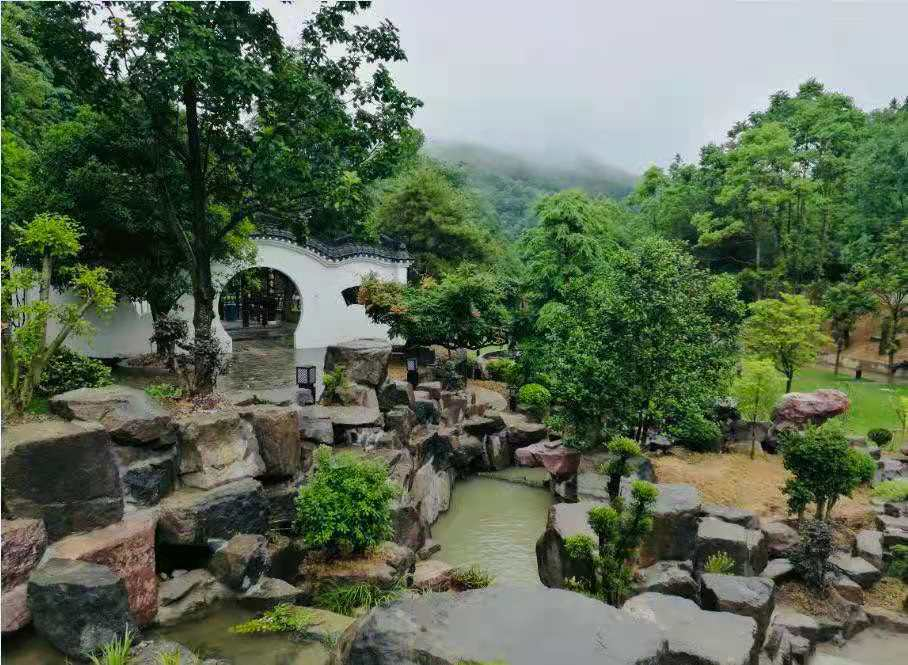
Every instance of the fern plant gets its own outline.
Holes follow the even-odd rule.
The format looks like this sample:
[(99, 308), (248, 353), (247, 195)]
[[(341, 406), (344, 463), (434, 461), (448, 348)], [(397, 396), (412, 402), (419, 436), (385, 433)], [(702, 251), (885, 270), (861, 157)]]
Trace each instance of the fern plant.
[(708, 573), (730, 575), (734, 573), (736, 565), (735, 561), (725, 550), (711, 555), (706, 559), (704, 566), (704, 572)]

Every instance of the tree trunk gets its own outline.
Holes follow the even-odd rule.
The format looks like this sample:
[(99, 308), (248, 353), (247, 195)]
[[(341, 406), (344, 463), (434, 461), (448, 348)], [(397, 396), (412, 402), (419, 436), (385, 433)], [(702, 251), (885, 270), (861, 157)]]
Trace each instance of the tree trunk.
[(186, 81), (183, 86), (183, 101), (186, 111), (187, 143), (187, 169), (189, 177), (193, 237), (192, 242), (193, 255), (192, 286), (194, 301), (193, 321), (195, 338), (193, 357), (194, 373), (192, 389), (193, 394), (209, 394), (214, 391), (217, 369), (215, 341), (212, 334), (215, 295), (211, 274), (211, 231), (207, 217), (207, 192), (204, 180), (201, 139), (199, 126), (197, 89), (195, 81)]
[(756, 439), (756, 435), (755, 426), (756, 420), (752, 420), (751, 425), (752, 442), (750, 453), (750, 459), (753, 460), (755, 459)]
[(823, 520), (826, 514), (826, 509), (825, 511), (826, 504), (826, 500), (817, 499), (816, 504), (816, 512), (815, 516), (817, 520)]
[(840, 366), (840, 358), (843, 348), (843, 341), (839, 340), (836, 345), (836, 353), (834, 369), (834, 375), (838, 375)]
[(793, 377), (793, 372), (791, 373), (786, 373), (786, 393), (787, 393), (791, 392)]

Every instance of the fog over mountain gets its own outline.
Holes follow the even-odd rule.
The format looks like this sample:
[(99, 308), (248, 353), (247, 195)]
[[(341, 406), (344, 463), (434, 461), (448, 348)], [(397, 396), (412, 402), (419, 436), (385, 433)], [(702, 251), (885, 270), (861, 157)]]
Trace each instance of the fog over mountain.
[[(638, 173), (652, 163), (666, 165), (676, 153), (694, 160), (701, 144), (723, 140), (729, 128), (753, 109), (765, 107), (768, 96), (779, 89), (795, 90), (802, 81), (815, 76), (830, 89), (846, 91), (864, 108), (879, 107), (908, 93), (908, 51), (905, 47), (908, 0), (750, 0), (639, 0), (632, 2), (593, 2), (589, 0), (417, 2), (412, 0), (378, 0), (370, 10), (375, 21), (388, 16), (398, 27), (409, 60), (392, 68), (401, 85), (426, 103), (414, 120), (430, 139), (478, 144), (516, 152), (531, 160), (566, 161), (588, 158)], [(286, 38), (297, 40), (302, 18), (315, 3), (284, 4), (261, 1), (273, 11)]]

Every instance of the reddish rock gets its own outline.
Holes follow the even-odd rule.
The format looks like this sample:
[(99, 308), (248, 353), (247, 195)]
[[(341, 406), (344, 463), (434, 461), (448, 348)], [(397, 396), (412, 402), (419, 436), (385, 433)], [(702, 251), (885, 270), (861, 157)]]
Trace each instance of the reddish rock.
[(559, 445), (553, 446), (543, 443), (543, 449), (538, 455), (543, 467), (553, 476), (564, 476), (577, 473), (579, 466), (581, 457), (579, 451)]
[(545, 448), (545, 444), (540, 442), (515, 449), (515, 458), (518, 466), (527, 467), (537, 467), (542, 466), (540, 455)]
[(21, 629), (30, 623), (31, 617), (27, 602), (27, 584), (23, 583), (15, 587), (3, 590), (2, 597), (2, 633), (8, 633)]
[(105, 566), (124, 579), (128, 595), (130, 612), (138, 625), (147, 625), (153, 620), (157, 611), (157, 600), (158, 582), (155, 570), (155, 519), (146, 514), (136, 514), (120, 522), (98, 530), (67, 537), (53, 544), (48, 552), (51, 558), (80, 560)]
[(4, 592), (27, 581), (28, 576), (40, 559), (47, 545), (47, 536), (43, 521), (38, 519), (7, 519), (2, 521), (2, 588)]
[(849, 409), (850, 403), (846, 394), (838, 390), (830, 389), (822, 389), (811, 392), (795, 392), (784, 395), (775, 406), (773, 414), (773, 423), (778, 428), (783, 422), (800, 426), (810, 423), (817, 425), (821, 424), (830, 418), (840, 415)]

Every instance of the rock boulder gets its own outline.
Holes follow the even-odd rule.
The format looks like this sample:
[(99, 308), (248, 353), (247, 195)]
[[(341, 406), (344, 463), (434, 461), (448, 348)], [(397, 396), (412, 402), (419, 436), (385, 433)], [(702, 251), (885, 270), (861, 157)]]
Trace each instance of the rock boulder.
[(80, 659), (129, 630), (134, 632), (135, 628), (130, 615), (128, 597), (123, 579), (108, 568), (94, 563), (65, 559), (50, 559), (31, 574), (28, 584), (28, 602), (36, 632), (69, 657)]
[(665, 639), (659, 629), (605, 604), (576, 593), (554, 589), (494, 586), (456, 594), (431, 594), (409, 597), (388, 606), (376, 608), (346, 631), (339, 642), (335, 662), (341, 665), (417, 665), (430, 662), (434, 665), (459, 665), (465, 662), (504, 662), (516, 665), (549, 665), (569, 662), (573, 665), (637, 665), (661, 663), (665, 652)]
[(695, 568), (702, 571), (707, 559), (712, 555), (723, 552), (729, 555), (735, 562), (735, 574), (749, 577), (758, 575), (763, 571), (768, 560), (765, 537), (761, 530), (749, 529), (713, 518), (707, 517), (702, 520), (696, 533)]
[(762, 577), (746, 577), (729, 575), (704, 573), (701, 577), (701, 607), (705, 610), (728, 612), (752, 618), (757, 624), (758, 631), (757, 636), (758, 643), (762, 644), (775, 606), (774, 599), (775, 585), (772, 580)]
[(112, 385), (99, 388), (83, 388), (56, 395), (50, 399), (50, 410), (68, 420), (93, 421), (100, 422), (115, 442), (124, 445), (159, 445), (173, 442), (173, 432), (172, 417), (158, 402), (147, 395), (144, 391), (120, 385)]
[(638, 571), (641, 579), (636, 588), (640, 593), (652, 592), (683, 597), (699, 603), (700, 599), (700, 583), (692, 576), (692, 564), (688, 561), (660, 561), (649, 567)]
[(161, 502), (157, 533), (158, 542), (177, 545), (205, 545), (210, 538), (228, 539), (237, 533), (263, 534), (269, 526), (269, 512), (268, 501), (259, 482), (251, 479), (244, 479), (206, 491), (187, 489), (177, 492)]
[(118, 471), (112, 454), (109, 435), (101, 425), (96, 423), (46, 421), (7, 427), (3, 433), (2, 468), (2, 496), (4, 509), (16, 517), (43, 519), (49, 540), (53, 541), (73, 532), (99, 528), (120, 520), (123, 514), (123, 495)]
[(641, 558), (645, 563), (661, 560), (686, 560), (692, 558), (697, 534), (697, 522), (701, 511), (702, 495), (694, 486), (683, 484), (667, 484), (661, 483), (656, 485), (659, 493), (653, 509), (653, 528), (641, 550)]
[(216, 580), (207, 570), (195, 569), (161, 583), (159, 590), (159, 608), (156, 622), (161, 625), (172, 625), (180, 622), (190, 616), (201, 613), (234, 595), (227, 587)]
[(819, 425), (830, 418), (840, 415), (849, 409), (850, 402), (846, 394), (838, 390), (830, 389), (822, 389), (811, 392), (794, 392), (783, 395), (774, 407), (773, 416), (773, 425), (777, 430), (785, 425), (792, 425), (800, 428), (807, 424)]
[(299, 420), (296, 408), (265, 405), (259, 405), (245, 408), (240, 412), (240, 416), (252, 424), (254, 433), (265, 468), (265, 477), (290, 477), (300, 470), (302, 455), (299, 438)]
[(589, 502), (584, 501), (576, 503), (557, 503), (549, 509), (546, 528), (536, 545), (536, 554), (539, 577), (543, 584), (549, 587), (559, 588), (564, 586), (565, 580), (572, 577), (589, 578), (592, 571), (588, 564), (574, 561), (567, 556), (564, 544), (566, 538), (577, 535), (587, 535), (597, 543), (597, 538), (588, 522), (588, 514), (591, 508), (604, 505), (600, 502)]
[(382, 385), (387, 376), (387, 368), (392, 349), (390, 342), (386, 339), (378, 339), (364, 338), (327, 346), (324, 363), (324, 372), (330, 372), (341, 364), (349, 381), (367, 385), (376, 388)]
[(49, 549), (47, 557), (85, 561), (105, 566), (124, 580), (129, 602), (129, 608), (136, 625), (143, 626), (152, 622), (157, 610), (157, 596), (158, 580), (156, 576), (155, 537), (155, 521), (152, 515), (137, 513), (117, 523), (95, 531), (71, 535), (55, 543)]
[(266, 471), (252, 423), (242, 420), (236, 412), (224, 411), (188, 415), (177, 421), (180, 447), (180, 473), (182, 483), (187, 486), (202, 489), (210, 489), (243, 478), (262, 475)]
[(255, 534), (239, 534), (234, 536), (223, 546), (215, 551), (208, 566), (214, 577), (234, 591), (241, 591), (248, 589), (259, 581), (269, 568), (268, 542), (263, 535)]

